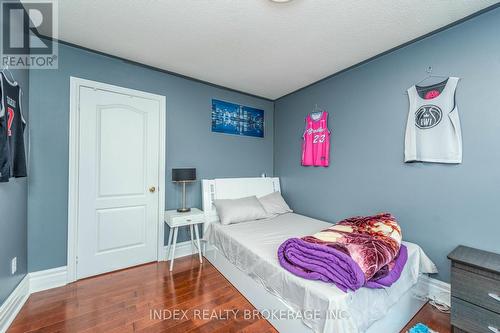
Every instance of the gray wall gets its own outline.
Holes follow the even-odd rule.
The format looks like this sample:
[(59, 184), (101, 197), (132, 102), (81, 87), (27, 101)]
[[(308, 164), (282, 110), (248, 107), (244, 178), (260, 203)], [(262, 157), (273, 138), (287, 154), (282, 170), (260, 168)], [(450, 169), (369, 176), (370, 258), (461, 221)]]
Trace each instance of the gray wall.
[[(452, 28), (278, 100), (275, 105), (275, 175), (280, 177), (286, 199), (297, 212), (333, 222), (349, 216), (387, 211), (392, 212), (400, 221), (405, 239), (420, 244), (441, 271), (437, 277), (449, 281), (449, 263), (446, 256), (456, 245), (463, 244), (500, 253), (500, 204), (500, 9), (496, 9)], [(463, 165), (421, 164), (403, 164), (404, 132), (408, 109), (406, 89), (426, 76), (425, 69), (432, 65), (435, 73), (462, 77), (457, 92), (457, 101), (461, 118), (463, 135)], [(329, 168), (300, 167), (301, 137), (304, 126), (304, 118), (316, 103), (330, 111), (330, 126), (332, 130), (332, 162)]]
[[(27, 178), (13, 178), (7, 183), (0, 183), (0, 306), (27, 273), (27, 199), (28, 185)], [(24, 116), (29, 122), (28, 112), (29, 98), (29, 70), (10, 70), (20, 85), (24, 93), (22, 101)], [(11, 276), (11, 259), (17, 256), (17, 273)], [(4, 0), (0, 0), (1, 5)], [(5, 21), (3, 27), (5, 30)]]
[[(270, 175), (273, 171), (273, 102), (219, 88), (156, 71), (115, 59), (61, 44), (59, 50), (59, 69), (51, 71), (32, 71), (30, 77), (32, 120), (31, 176), (30, 180), (28, 226), (29, 252), (29, 272), (66, 265), (67, 233), (69, 100), (70, 76), (83, 78), (163, 95), (167, 101), (167, 118), (166, 170), (167, 184), (166, 203), (168, 208), (178, 208), (180, 200), (180, 187), (175, 187), (170, 181), (172, 167), (197, 167), (198, 178), (257, 176), (264, 172)], [(251, 106), (265, 110), (265, 139), (211, 133), (211, 98), (220, 99)], [(201, 186), (199, 182), (189, 187), (189, 204), (194, 207), (201, 207)], [(187, 238), (184, 230), (179, 237), (179, 242)]]

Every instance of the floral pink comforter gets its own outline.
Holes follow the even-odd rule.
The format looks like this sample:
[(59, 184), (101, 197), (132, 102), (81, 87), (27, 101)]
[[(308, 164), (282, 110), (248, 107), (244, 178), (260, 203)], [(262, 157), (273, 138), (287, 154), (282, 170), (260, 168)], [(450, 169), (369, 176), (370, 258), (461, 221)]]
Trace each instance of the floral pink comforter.
[(343, 220), (336, 224), (313, 235), (300, 238), (293, 238), (286, 241), (280, 246), (278, 253), (280, 264), (292, 273), (308, 279), (317, 279), (334, 283), (344, 290), (350, 289), (355, 290), (363, 286), (374, 288), (389, 286), (398, 279), (407, 259), (406, 248), (401, 245), (402, 236), (400, 227), (393, 216), (388, 213), (383, 213), (372, 216), (362, 217), (353, 217)]

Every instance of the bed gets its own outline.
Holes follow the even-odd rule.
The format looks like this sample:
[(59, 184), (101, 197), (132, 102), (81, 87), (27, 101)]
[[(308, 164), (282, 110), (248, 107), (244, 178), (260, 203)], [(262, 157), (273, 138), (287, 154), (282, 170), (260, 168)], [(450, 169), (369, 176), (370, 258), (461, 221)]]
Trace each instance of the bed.
[(289, 213), (266, 219), (224, 226), (219, 223), (213, 204), (213, 200), (235, 198), (251, 195), (261, 196), (280, 190), (278, 178), (234, 178), (227, 179), (203, 180), (203, 202), (206, 219), (204, 238), (208, 246), (205, 252), (205, 256), (262, 314), (280, 332), (334, 332), (361, 333), (398, 332), (424, 304), (423, 298), (416, 292), (420, 275), (424, 273), (436, 273), (436, 267), (417, 244), (404, 242), (408, 249), (408, 260), (400, 279), (389, 288), (383, 289), (374, 289), (362, 288), (354, 292), (344, 293), (334, 285), (318, 281), (305, 280), (288, 272), (280, 266), (277, 256), (277, 248), (285, 239), (312, 234), (332, 224), (294, 213)]

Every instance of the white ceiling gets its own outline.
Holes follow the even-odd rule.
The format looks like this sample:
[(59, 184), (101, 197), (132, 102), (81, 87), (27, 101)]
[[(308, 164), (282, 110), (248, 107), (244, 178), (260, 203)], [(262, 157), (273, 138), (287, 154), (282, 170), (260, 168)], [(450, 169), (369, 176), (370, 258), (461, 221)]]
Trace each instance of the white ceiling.
[(266, 0), (59, 0), (59, 39), (82, 46), (223, 86), (272, 99), (277, 98), (387, 50), (451, 23), (498, 2), (493, 0), (293, 0), (288, 3), (276, 3)]

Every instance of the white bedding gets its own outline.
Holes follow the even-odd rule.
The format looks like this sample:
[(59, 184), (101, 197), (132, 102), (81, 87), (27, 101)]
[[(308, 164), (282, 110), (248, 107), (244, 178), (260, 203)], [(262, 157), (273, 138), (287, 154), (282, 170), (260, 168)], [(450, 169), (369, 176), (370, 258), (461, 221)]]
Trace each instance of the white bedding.
[(322, 314), (330, 313), (329, 317), (308, 316), (301, 320), (315, 332), (363, 332), (372, 324), (383, 317), (391, 306), (404, 294), (417, 283), (418, 277), (421, 273), (437, 273), (436, 267), (417, 244), (404, 242), (408, 249), (408, 260), (399, 280), (387, 289), (374, 289), (362, 288), (354, 292), (344, 293), (334, 285), (319, 281), (312, 281), (295, 276), (281, 267), (277, 257), (277, 249), (282, 242), (289, 238), (314, 234), (332, 224), (293, 213), (288, 213), (273, 218), (225, 226), (218, 223), (209, 224), (205, 237), (209, 244), (216, 247), (231, 263), (261, 283), (268, 291), (277, 296), (293, 310), (309, 313), (314, 310)]

